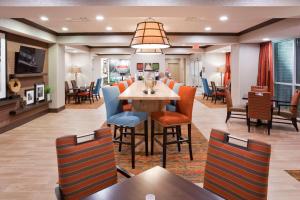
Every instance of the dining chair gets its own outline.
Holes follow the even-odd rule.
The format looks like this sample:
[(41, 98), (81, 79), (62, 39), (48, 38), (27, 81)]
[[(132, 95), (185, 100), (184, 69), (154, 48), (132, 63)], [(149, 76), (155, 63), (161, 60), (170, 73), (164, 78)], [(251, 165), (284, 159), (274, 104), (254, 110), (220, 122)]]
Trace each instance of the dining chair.
[(100, 100), (101, 96), (100, 98), (100, 92), (102, 80), (102, 78), (98, 78), (96, 84), (95, 88), (93, 90), (93, 94), (96, 98), (97, 101), (99, 97)]
[(266, 143), (250, 139), (246, 140), (232, 136), (228, 133), (218, 130), (212, 129), (209, 140), (205, 170), (204, 175), (204, 183), (203, 188), (225, 199), (236, 200), (267, 200), (268, 188), (268, 182), (271, 151), (271, 145)]
[(167, 79), (165, 84), (168, 86), (171, 80), (168, 78)]
[(70, 103), (70, 100), (73, 96), (73, 98), (76, 102), (76, 98), (77, 94), (73, 91), (75, 90), (70, 89), (69, 86), (68, 81), (65, 81), (65, 104)]
[[(176, 102), (176, 112), (165, 111), (155, 112), (151, 113), (151, 156), (154, 152), (154, 141), (158, 143), (158, 144), (162, 144), (163, 149), (163, 167), (166, 168), (166, 155), (167, 145), (176, 144), (179, 152), (182, 150), (180, 146), (183, 142), (188, 143), (189, 147), (190, 160), (193, 160), (191, 131), (192, 115), (193, 106), (196, 90), (196, 88), (188, 86), (180, 86), (178, 95), (180, 96), (180, 100)], [(167, 137), (169, 134), (173, 134), (173, 132), (169, 133), (167, 130), (173, 127), (176, 129), (176, 141), (167, 141)], [(183, 138), (181, 134), (181, 125), (188, 125), (188, 138)], [(156, 123), (163, 127), (163, 133), (155, 133), (155, 123)], [(162, 143), (155, 137), (157, 135), (163, 135), (163, 141)]]
[(94, 82), (93, 80), (90, 84), (89, 89), (86, 91), (84, 91), (78, 92), (77, 96), (79, 97), (79, 101), (82, 100), (80, 101), (88, 99), (90, 102), (91, 105), (94, 101), (93, 94), (94, 86)]
[(115, 160), (113, 143), (111, 136), (111, 132), (109, 128), (104, 128), (95, 131), (93, 134), (82, 136), (70, 135), (62, 137), (56, 139), (56, 147), (58, 168), (59, 182), (58, 180), (59, 185), (55, 189), (56, 196), (58, 200), (77, 200), (82, 199), (94, 193), (113, 185), (117, 183), (117, 172), (118, 172), (127, 178), (134, 176), (115, 164)]
[(268, 92), (268, 86), (251, 86), (251, 91), (254, 92)]
[(173, 89), (175, 82), (174, 80), (170, 80), (169, 84), (168, 85), (169, 88), (172, 89)]
[[(127, 82), (125, 81), (123, 81), (116, 84), (116, 86), (118, 86), (120, 93), (123, 93), (128, 87)], [(131, 111), (132, 109), (132, 103), (127, 100), (126, 101), (122, 101), (123, 105), (123, 110), (126, 111)]]
[[(115, 125), (115, 131), (118, 126), (120, 133), (120, 137), (114, 137), (114, 142), (119, 143), (119, 150), (121, 152), (122, 144), (126, 144), (131, 146), (132, 168), (135, 168), (135, 149), (137, 145), (135, 143), (135, 136), (143, 136), (145, 144), (145, 153), (148, 157), (148, 131), (147, 112), (132, 112), (124, 111), (122, 105), (122, 101), (119, 100), (118, 97), (120, 94), (119, 88), (115, 86), (108, 86), (103, 88), (102, 89), (106, 109), (107, 123), (109, 125)], [(135, 127), (144, 122), (144, 133), (136, 133)], [(126, 134), (131, 136), (131, 142), (124, 142), (122, 137)], [(123, 132), (123, 128), (131, 130), (129, 132)]]
[(126, 80), (126, 81), (129, 87), (133, 82), (131, 78), (129, 79)]
[(211, 81), (212, 91), (212, 101), (214, 101), (216, 105), (216, 102), (219, 97), (220, 98), (223, 100), (224, 103), (225, 93), (226, 92), (218, 90), (214, 81)]
[(162, 79), (162, 81), (165, 85), (167, 81), (167, 80), (166, 76), (165, 78)]
[(78, 86), (76, 81), (75, 80), (71, 80), (72, 89), (78, 89)]
[(212, 92), (210, 88), (209, 87), (208, 82), (206, 78), (202, 78), (203, 85), (204, 91), (203, 100), (206, 96), (208, 101), (209, 96), (210, 97), (212, 97)]
[(232, 100), (231, 93), (228, 87), (227, 89), (226, 87), (225, 91), (225, 95), (227, 107), (227, 112), (226, 121), (224, 122), (228, 123), (226, 122), (231, 118), (244, 119), (245, 121), (246, 117), (246, 107), (244, 106), (233, 106)]
[[(298, 112), (298, 108), (300, 97), (300, 90), (295, 90), (295, 92), (293, 95), (291, 99), (291, 103), (290, 104), (282, 103), (278, 103), (278, 108), (277, 112), (273, 111), (275, 115), (280, 117), (280, 119), (279, 117), (273, 119), (280, 120), (290, 120), (292, 125), (294, 126), (297, 132), (299, 131), (297, 123)], [(283, 111), (281, 107), (289, 107), (289, 109), (284, 110)], [(276, 123), (283, 123), (285, 122), (273, 121)]]
[(263, 120), (267, 120), (268, 135), (270, 135), (270, 130), (272, 126), (272, 117), (273, 107), (271, 101), (271, 94), (268, 92), (262, 92), (264, 93), (258, 92), (249, 92), (248, 95), (248, 103), (246, 111), (247, 111), (247, 120), (248, 132), (250, 132), (250, 127), (251, 119)]
[[(175, 112), (176, 110), (176, 100), (173, 100), (169, 102), (171, 103), (166, 105), (166, 110), (169, 111)], [(179, 89), (180, 87), (184, 85), (183, 83), (175, 83), (173, 89), (173, 90), (177, 95), (179, 91)]]

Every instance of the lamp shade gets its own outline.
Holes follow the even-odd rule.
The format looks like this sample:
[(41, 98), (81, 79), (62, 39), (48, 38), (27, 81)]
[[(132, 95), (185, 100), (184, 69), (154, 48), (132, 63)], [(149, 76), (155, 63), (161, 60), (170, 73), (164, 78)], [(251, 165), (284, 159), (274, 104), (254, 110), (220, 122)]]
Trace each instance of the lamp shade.
[(148, 21), (142, 22), (137, 24), (137, 27), (135, 33), (131, 42), (131, 46), (132, 48), (151, 49), (158, 49), (169, 48), (170, 44), (163, 27), (163, 24), (159, 22), (154, 21), (153, 19), (149, 19)]
[(151, 55), (156, 55), (163, 54), (163, 51), (160, 49), (136, 49), (135, 54)]
[(81, 73), (81, 68), (79, 67), (72, 67), (71, 69), (71, 73)]
[(217, 72), (224, 73), (225, 73), (225, 67), (217, 67)]

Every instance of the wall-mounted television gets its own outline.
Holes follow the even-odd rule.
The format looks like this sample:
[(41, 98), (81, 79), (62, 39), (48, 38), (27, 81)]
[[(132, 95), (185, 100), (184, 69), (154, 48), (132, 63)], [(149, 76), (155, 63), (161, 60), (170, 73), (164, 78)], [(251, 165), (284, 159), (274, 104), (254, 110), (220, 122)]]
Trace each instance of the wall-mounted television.
[(16, 52), (15, 65), (15, 73), (17, 74), (36, 73), (42, 73), (43, 71), (44, 62), (45, 58), (45, 50), (41, 49), (34, 48), (23, 46), (22, 47), (21, 45), (20, 50), (17, 54)]

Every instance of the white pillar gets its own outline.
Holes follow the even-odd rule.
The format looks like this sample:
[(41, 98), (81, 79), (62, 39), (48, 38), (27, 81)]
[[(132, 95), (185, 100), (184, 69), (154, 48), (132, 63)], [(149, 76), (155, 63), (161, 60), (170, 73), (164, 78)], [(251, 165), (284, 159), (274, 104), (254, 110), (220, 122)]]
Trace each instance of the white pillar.
[(49, 84), (51, 88), (52, 102), (49, 107), (53, 109), (58, 109), (64, 107), (65, 103), (65, 91), (64, 87), (65, 75), (65, 49), (63, 45), (55, 44), (54, 44), (50, 46), (49, 51), (49, 61), (48, 74)]
[(256, 85), (257, 79), (259, 54), (260, 48), (259, 44), (236, 44), (231, 46), (231, 91), (233, 103), (234, 105), (245, 104), (245, 101), (242, 100), (242, 97), (249, 92), (252, 85)]

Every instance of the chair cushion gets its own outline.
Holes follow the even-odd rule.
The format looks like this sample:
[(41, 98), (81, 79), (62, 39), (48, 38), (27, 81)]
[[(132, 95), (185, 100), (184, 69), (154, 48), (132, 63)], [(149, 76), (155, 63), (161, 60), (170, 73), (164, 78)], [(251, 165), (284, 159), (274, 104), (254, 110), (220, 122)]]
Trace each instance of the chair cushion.
[(117, 114), (110, 117), (107, 121), (108, 124), (111, 124), (119, 126), (134, 127), (141, 123), (142, 122), (146, 120), (147, 120), (147, 113), (143, 112), (129, 112), (125, 111), (127, 112), (122, 112)]
[(214, 92), (213, 95), (221, 96), (225, 96), (225, 92)]
[(155, 112), (151, 113), (151, 118), (159, 123), (164, 126), (167, 126), (176, 125), (189, 123), (191, 122), (189, 118), (186, 116), (180, 113), (176, 112), (164, 111), (166, 112)]
[(123, 107), (123, 111), (131, 111), (132, 109), (132, 104), (124, 104)]
[(167, 104), (169, 105), (166, 105), (166, 109), (167, 111), (176, 112), (176, 106), (171, 104)]
[(275, 109), (273, 112), (274, 115), (276, 115), (286, 118), (290, 119), (294, 117), (297, 117), (297, 115), (296, 115), (289, 110), (280, 110), (280, 114), (278, 111), (278, 109)]
[(86, 96), (90, 94), (89, 92), (81, 92), (77, 94), (80, 96)]

